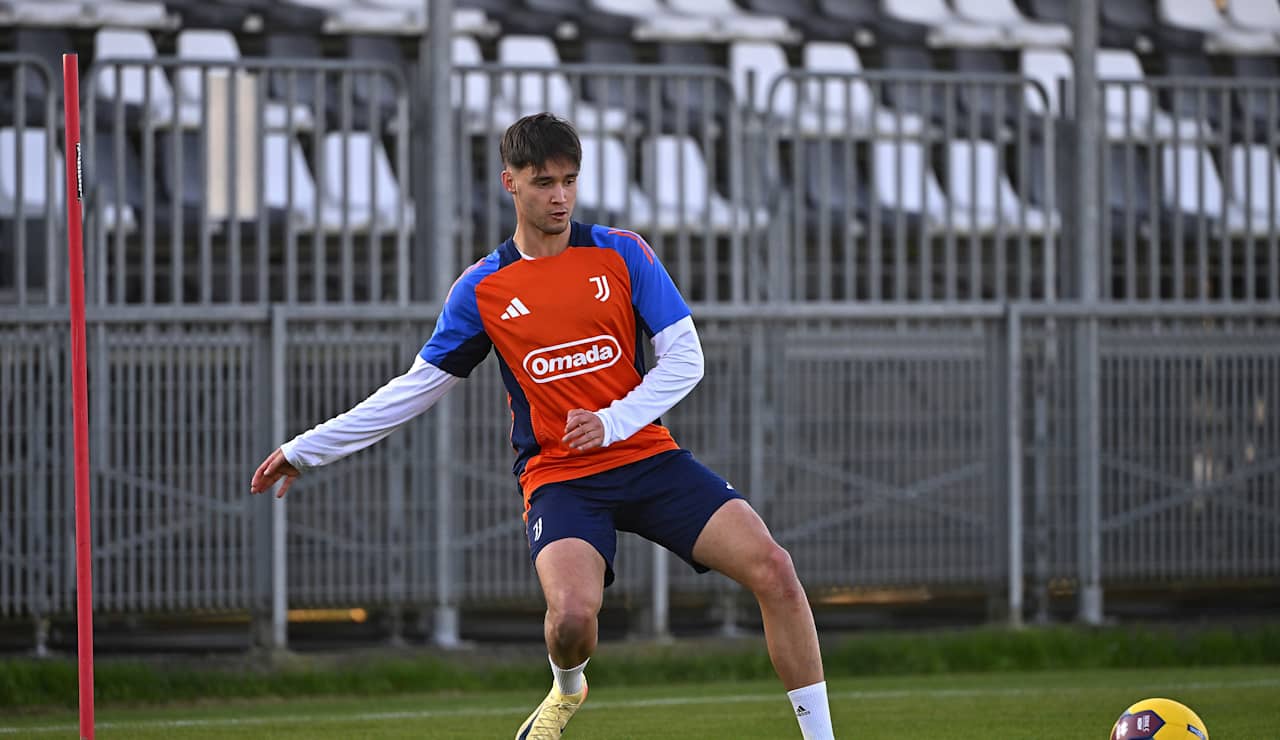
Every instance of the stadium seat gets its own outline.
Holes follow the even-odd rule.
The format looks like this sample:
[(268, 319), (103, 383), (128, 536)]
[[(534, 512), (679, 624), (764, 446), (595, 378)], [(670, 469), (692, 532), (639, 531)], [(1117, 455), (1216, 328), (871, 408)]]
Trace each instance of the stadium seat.
[(636, 20), (632, 34), (636, 40), (661, 42), (710, 40), (720, 38), (715, 19), (708, 17), (679, 16), (659, 0), (590, 0), (591, 7), (598, 12), (629, 17)]
[[(482, 8), (454, 7), (452, 14), (452, 29), (454, 33), (477, 35), (496, 35), (496, 25)], [(428, 3), (423, 0), (363, 0), (364, 4), (385, 9), (393, 9), (406, 13), (412, 20), (412, 27), (421, 29), (425, 32), (429, 25)]]
[(800, 133), (808, 135), (828, 135), (846, 132), (854, 136), (920, 136), (926, 129), (923, 118), (916, 114), (899, 111), (883, 105), (877, 106), (870, 86), (866, 80), (857, 76), (862, 73), (861, 61), (855, 49), (847, 43), (817, 41), (805, 44), (803, 51), (804, 68), (810, 73), (837, 74), (842, 77), (810, 82), (805, 89), (800, 108)]
[[(220, 62), (235, 63), (241, 58), (239, 48), (234, 36), (227, 30), (188, 30), (180, 31), (177, 37), (177, 56), (181, 59), (192, 62)], [(197, 67), (185, 66), (177, 71), (176, 78), (181, 120), (185, 126), (197, 127), (202, 120), (203, 94), (202, 70)], [(314, 124), (312, 109), (304, 105), (294, 105), (290, 120), (288, 105), (276, 101), (266, 100), (263, 115), (264, 124), (268, 130), (286, 129), (290, 124), (297, 130), (310, 130)], [(227, 68), (210, 65), (210, 74), (226, 74)], [(304, 92), (299, 88), (299, 97)]]
[(1214, 0), (1159, 0), (1158, 13), (1162, 22), (1174, 27), (1205, 34), (1205, 50), (1214, 53), (1250, 54), (1255, 53), (1280, 53), (1280, 41), (1275, 34), (1267, 31), (1235, 26), (1217, 7)]
[(727, 41), (748, 39), (779, 42), (798, 41), (798, 35), (783, 17), (761, 15), (745, 13), (730, 0), (666, 0), (666, 4), (675, 12), (684, 16), (711, 18), (715, 24), (714, 33), (717, 40)]
[(730, 72), (737, 100), (745, 106), (749, 104), (753, 113), (770, 116), (775, 122), (785, 123), (791, 120), (796, 109), (796, 79), (786, 77), (790, 70), (785, 52), (778, 43), (767, 41), (735, 41), (730, 43), (728, 51)]
[(3, 20), (16, 26), (38, 26), (62, 28), (70, 28), (85, 25), (88, 21), (83, 2), (62, 0), (18, 0), (5, 3)]
[[(687, 231), (695, 234), (708, 229), (717, 234), (741, 233), (750, 227), (752, 215), (734, 207), (716, 190), (707, 170), (706, 161), (698, 141), (691, 137), (661, 135), (647, 140), (643, 147), (651, 179), (644, 182), (652, 186), (655, 217), (651, 229), (665, 233)], [(763, 227), (767, 221), (768, 213), (758, 209), (754, 216), (756, 227)]]
[(179, 20), (178, 26), (187, 30), (222, 30), (234, 32), (250, 30), (249, 26), (253, 20), (261, 21), (249, 7), (224, 3), (216, 3), (205, 0), (165, 0), (165, 4), (171, 14), (175, 14)]
[(364, 33), (422, 33), (425, 29), (425, 20), (421, 13), (413, 13), (403, 8), (351, 3), (347, 0), (288, 0), (291, 4), (315, 9), (325, 13), (324, 32), (331, 34)]
[[(947, 224), (948, 202), (932, 168), (925, 165), (925, 148), (919, 142), (911, 141), (894, 142), (877, 140), (873, 145), (873, 170), (871, 175), (878, 204), (889, 211), (899, 211), (917, 217), (926, 230), (940, 228)], [(968, 232), (972, 228), (967, 213), (952, 211), (950, 229), (960, 232)]]
[(132, 0), (125, 2), (114, 0), (98, 0), (84, 3), (93, 23), (97, 25), (136, 28), (167, 29), (172, 26), (173, 20), (163, 2), (149, 2), (141, 0)]
[[(562, 21), (558, 15), (551, 15), (535, 11), (521, 2), (513, 0), (455, 0), (455, 7), (482, 11), (502, 33), (510, 34), (529, 35), (556, 36)], [(476, 36), (491, 36), (497, 33), (475, 33)]]
[(306, 161), (301, 144), (294, 138), (282, 133), (269, 133), (263, 139), (264, 205), (273, 212), (284, 215), (292, 226), (303, 232), (310, 232), (318, 227), (329, 232), (341, 230), (342, 215), (338, 205), (328, 200), (317, 202), (316, 184)]
[[(746, 0), (743, 4), (746, 10), (754, 14), (782, 18), (806, 40), (826, 40), (851, 41), (861, 29), (872, 36), (866, 40), (871, 41), (874, 37), (870, 28), (862, 29), (858, 26), (838, 19), (822, 15), (816, 6), (814, 0)], [(851, 5), (871, 5), (871, 3), (856, 3)]]
[(455, 71), (452, 79), (451, 98), (453, 108), (461, 114), (464, 129), (475, 131), (500, 130), (516, 119), (506, 101), (493, 92), (495, 79), (489, 72), (472, 69), (457, 70), (461, 67), (475, 67), (485, 64), (478, 40), (470, 36), (456, 35), (451, 39)]
[(633, 179), (630, 160), (621, 139), (617, 137), (585, 134), (581, 136), (582, 156), (579, 172), (577, 195), (578, 212), (587, 219), (597, 223), (624, 223), (633, 230), (648, 230), (653, 224), (653, 207), (648, 197)]
[[(895, 17), (885, 12), (880, 2), (851, 2), (847, 0), (816, 0), (816, 8), (821, 15), (818, 21), (820, 25), (828, 26), (837, 33), (852, 26), (853, 34), (845, 33), (836, 39), (865, 47), (889, 43), (917, 43), (927, 35), (929, 26)], [(816, 36), (806, 38), (821, 38)]]
[(1057, 219), (1047, 217), (1044, 211), (1029, 204), (1024, 204), (1000, 166), (997, 145), (990, 141), (949, 141), (947, 167), (948, 195), (953, 212), (964, 212), (968, 223), (975, 232), (989, 233), (1000, 229), (1006, 234), (1024, 231), (1038, 235), (1058, 227)]
[(1071, 44), (1072, 34), (1069, 26), (1057, 23), (1036, 22), (1025, 17), (1011, 0), (952, 0), (957, 14), (966, 21), (980, 25), (997, 27), (1003, 32), (1005, 45), (1019, 47), (1031, 46), (1040, 47), (1065, 47)]
[(1238, 233), (1244, 230), (1245, 219), (1241, 204), (1233, 201), (1224, 201), (1225, 195), (1218, 169), (1209, 150), (1194, 144), (1162, 144), (1161, 149), (1162, 178), (1162, 199), (1165, 206), (1176, 216), (1207, 219), (1214, 234), (1223, 228), (1232, 233)]
[(1275, 0), (1231, 0), (1226, 7), (1227, 16), (1233, 24), (1242, 29), (1259, 30), (1274, 33), (1280, 33), (1280, 4)]
[[(300, 129), (304, 126), (297, 119), (304, 109), (309, 112), (304, 120), (314, 120), (327, 112), (322, 106), (322, 100), (331, 109), (338, 96), (332, 89), (328, 75), (314, 69), (303, 69), (299, 66), (298, 70), (278, 69), (267, 72), (267, 97), (281, 106), (282, 114), (292, 108), (295, 122)], [(305, 62), (321, 61), (323, 56), (319, 40), (315, 35), (289, 32), (268, 32), (266, 36), (266, 56), (271, 59)]]
[(881, 0), (883, 9), (886, 15), (897, 20), (926, 26), (929, 30), (926, 39), (927, 45), (942, 47), (972, 46), (977, 47), (998, 47), (1004, 45), (1007, 37), (1000, 27), (967, 22), (953, 11), (944, 0)]
[(1112, 82), (1104, 87), (1103, 104), (1106, 116), (1106, 129), (1108, 137), (1114, 140), (1129, 138), (1141, 139), (1153, 136), (1159, 139), (1179, 138), (1185, 141), (1208, 136), (1210, 132), (1209, 123), (1185, 118), (1176, 118), (1154, 106), (1150, 88), (1143, 84), (1144, 76), (1140, 61), (1134, 52), (1126, 50), (1098, 50), (1096, 62), (1099, 81)]
[(1241, 225), (1243, 232), (1255, 236), (1272, 236), (1280, 227), (1280, 160), (1269, 147), (1257, 144), (1236, 144), (1231, 147), (1230, 203), (1232, 208), (1245, 214)]
[(369, 231), (376, 230), (380, 232), (393, 231), (396, 227), (397, 218), (403, 217), (406, 226), (412, 228), (413, 212), (402, 198), (399, 183), (394, 175), (386, 152), (380, 140), (367, 132), (332, 132), (325, 135), (323, 150), (323, 179), (321, 196), (324, 210), (338, 212), (340, 223), (342, 212), (346, 213), (347, 227), (357, 231)]
[(601, 108), (577, 99), (566, 75), (556, 70), (560, 65), (559, 55), (553, 42), (547, 37), (515, 35), (502, 37), (498, 44), (498, 62), (511, 66), (540, 68), (537, 72), (524, 71), (505, 73), (503, 77), (503, 99), (511, 107), (515, 118), (543, 111), (550, 111), (570, 118), (580, 132), (622, 133), (629, 125), (627, 113), (621, 109)]
[[(124, 102), (129, 128), (140, 128), (143, 120), (149, 119), (156, 126), (173, 125), (174, 93), (162, 67), (154, 65), (145, 67), (129, 64), (98, 66), (99, 71), (95, 82), (98, 99), (97, 109), (100, 118), (112, 115), (112, 101), (117, 100)], [(149, 33), (143, 30), (104, 28), (95, 33), (95, 65), (115, 59), (156, 59), (156, 47)]]
[[(53, 162), (47, 160), (49, 139), (44, 128), (25, 128), (19, 136), (15, 128), (0, 128), (0, 162), (6, 163), (0, 170), (0, 218), (42, 218), (48, 205), (48, 188), (52, 177), (54, 206), (60, 214), (65, 199), (64, 159), (57, 147), (53, 148)], [(20, 146), (23, 159), (22, 168), (14, 167)]]

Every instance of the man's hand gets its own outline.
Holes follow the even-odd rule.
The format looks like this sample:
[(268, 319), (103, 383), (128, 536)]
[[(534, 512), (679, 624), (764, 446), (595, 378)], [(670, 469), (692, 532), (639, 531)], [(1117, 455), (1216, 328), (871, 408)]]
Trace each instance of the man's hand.
[(266, 458), (256, 471), (251, 482), (251, 493), (256, 494), (264, 492), (270, 488), (283, 477), (284, 480), (277, 494), (277, 498), (283, 497), (290, 486), (300, 473), (285, 457), (281, 449), (277, 449)]
[(602, 420), (592, 412), (582, 409), (574, 409), (568, 412), (564, 436), (561, 441), (573, 449), (579, 451), (586, 451), (602, 447), (605, 431)]

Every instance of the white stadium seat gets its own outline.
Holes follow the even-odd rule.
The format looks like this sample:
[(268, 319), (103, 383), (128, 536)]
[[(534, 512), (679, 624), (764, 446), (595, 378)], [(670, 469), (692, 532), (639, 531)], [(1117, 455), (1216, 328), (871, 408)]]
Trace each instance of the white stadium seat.
[[(234, 35), (225, 30), (183, 30), (177, 35), (177, 57), (194, 62), (236, 62), (242, 57)], [(178, 71), (176, 78), (181, 120), (185, 127), (198, 127), (202, 120), (203, 93), (202, 72), (199, 68), (185, 66)], [(314, 115), (310, 107), (302, 104), (294, 104), (291, 120), (289, 114), (289, 106), (285, 103), (267, 99), (263, 110), (264, 124), (268, 130), (284, 130), (291, 124), (295, 130), (310, 130), (314, 125)], [(209, 76), (226, 74), (227, 69), (210, 66)]]
[[(99, 97), (111, 100), (119, 99), (127, 104), (143, 106), (149, 95), (149, 109), (143, 112), (157, 125), (171, 125), (173, 121), (173, 90), (161, 67), (157, 66), (118, 65), (101, 67), (96, 82)], [(114, 28), (103, 28), (95, 33), (95, 63), (117, 59), (154, 59), (157, 55), (155, 45), (150, 34), (142, 30)], [(117, 89), (117, 69), (121, 70)]]
[(1234, 144), (1231, 149), (1230, 203), (1246, 215), (1244, 226), (1247, 232), (1256, 236), (1269, 236), (1280, 228), (1280, 161), (1268, 146), (1256, 144)]
[(543, 111), (548, 111), (570, 118), (579, 131), (618, 133), (625, 131), (630, 123), (628, 115), (623, 109), (599, 108), (576, 97), (565, 74), (556, 70), (561, 63), (553, 41), (548, 37), (525, 35), (508, 35), (498, 41), (498, 61), (506, 65), (541, 68), (536, 72), (512, 72), (503, 75), (503, 102), (512, 108), (512, 119)]
[[(284, 211), (293, 226), (304, 232), (313, 231), (317, 226), (317, 193), (314, 178), (308, 166), (300, 143), (291, 136), (281, 133), (269, 133), (264, 138), (264, 203), (267, 207)], [(318, 223), (324, 231), (338, 231), (341, 227), (341, 212), (339, 206), (328, 199), (319, 203), (320, 210)]]
[(1162, 22), (1172, 26), (1206, 34), (1205, 49), (1212, 53), (1275, 53), (1280, 50), (1280, 43), (1275, 34), (1268, 31), (1236, 26), (1219, 10), (1214, 0), (1159, 0), (1158, 14)]
[(617, 137), (581, 134), (582, 157), (579, 171), (577, 191), (577, 204), (582, 214), (600, 221), (619, 219), (633, 229), (646, 231), (652, 223), (653, 207), (647, 196), (632, 178), (630, 160), (621, 139)]
[[(771, 113), (784, 121), (789, 121), (796, 106), (796, 84), (794, 80), (788, 80), (778, 86), (771, 96), (775, 81), (785, 76), (789, 71), (786, 55), (780, 44), (766, 41), (734, 41), (729, 46), (729, 67), (735, 93), (741, 103), (752, 100), (755, 113)], [(753, 87), (748, 89), (749, 78), (755, 81)]]
[(1071, 45), (1072, 35), (1070, 28), (1062, 24), (1033, 21), (1024, 16), (1011, 0), (954, 0), (955, 8), (959, 16), (970, 22), (1001, 28), (1005, 36), (1006, 45), (1021, 47), (1025, 46), (1044, 47), (1065, 47)]
[(833, 135), (847, 132), (862, 136), (874, 133), (883, 136), (920, 136), (925, 130), (924, 120), (917, 114), (896, 111), (877, 103), (870, 86), (865, 79), (857, 77), (862, 71), (861, 60), (852, 45), (841, 42), (816, 41), (805, 44), (803, 52), (804, 67), (808, 72), (842, 75), (821, 81), (813, 81), (806, 87), (800, 106), (800, 132), (807, 135)]
[(596, 11), (637, 19), (632, 35), (639, 41), (674, 41), (707, 40), (719, 37), (716, 20), (709, 17), (685, 16), (677, 14), (658, 0), (590, 0), (590, 6)]
[(324, 158), (322, 203), (337, 213), (339, 222), (345, 209), (349, 228), (361, 231), (371, 230), (376, 215), (378, 231), (392, 231), (396, 226), (397, 212), (399, 208), (407, 226), (412, 224), (412, 212), (402, 198), (399, 184), (394, 175), (385, 149), (378, 139), (366, 132), (332, 132), (325, 136), (323, 154)]
[[(21, 143), (23, 156), (21, 201), (24, 218), (44, 217), (48, 199), (49, 177), (53, 178), (53, 203), (60, 208), (65, 201), (65, 187), (64, 158), (55, 146), (53, 153), (52, 171), (48, 167), (46, 156), (48, 138), (44, 129), (28, 128), (22, 132)], [(6, 163), (0, 170), (0, 217), (14, 217), (18, 209), (18, 177), (15, 165), (19, 141), (16, 130), (12, 128), (0, 128), (0, 162)]]
[[(884, 208), (922, 215), (928, 226), (936, 228), (946, 223), (948, 202), (933, 170), (925, 167), (924, 150), (920, 143), (912, 141), (893, 142), (878, 141), (873, 144), (874, 190), (879, 204)], [(954, 229), (966, 232), (971, 230), (968, 213), (952, 211), (951, 224)]]
[(930, 30), (926, 40), (929, 45), (943, 47), (999, 47), (1005, 44), (1005, 34), (999, 27), (967, 22), (953, 11), (944, 0), (881, 0), (885, 14), (896, 19), (928, 26)]
[[(653, 193), (655, 222), (650, 228), (660, 232), (688, 231), (696, 234), (708, 228), (718, 234), (739, 233), (750, 229), (753, 215), (733, 207), (716, 189), (709, 177), (701, 148), (696, 140), (686, 136), (662, 135), (649, 139), (644, 147), (651, 168)], [(754, 225), (758, 228), (765, 225), (769, 214), (760, 208), (754, 215)]]
[(1162, 193), (1165, 206), (1177, 212), (1205, 217), (1216, 220), (1230, 232), (1237, 233), (1243, 230), (1245, 219), (1241, 204), (1227, 201), (1225, 212), (1223, 206), (1224, 191), (1221, 177), (1208, 149), (1194, 144), (1166, 144), (1161, 146), (1163, 174), (1161, 178), (1163, 184)]
[(780, 17), (747, 13), (738, 8), (731, 0), (667, 0), (667, 5), (675, 12), (684, 16), (713, 19), (715, 26), (712, 38), (723, 41), (755, 39), (781, 42), (795, 40), (796, 33), (785, 19)]
[(999, 169), (997, 145), (989, 141), (951, 141), (948, 150), (948, 193), (953, 212), (964, 212), (968, 223), (978, 232), (993, 232), (999, 224), (1006, 233), (1024, 230), (1031, 233), (1042, 233), (1059, 227), (1058, 217), (1048, 218), (1042, 210), (1027, 205), (1024, 212), (1022, 199), (1017, 195), (1007, 175)]

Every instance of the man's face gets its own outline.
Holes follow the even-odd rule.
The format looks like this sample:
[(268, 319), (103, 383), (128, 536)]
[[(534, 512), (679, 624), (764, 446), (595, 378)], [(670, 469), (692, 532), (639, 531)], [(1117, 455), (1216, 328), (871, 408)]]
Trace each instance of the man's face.
[(567, 160), (550, 160), (541, 169), (531, 165), (518, 170), (506, 169), (502, 174), (504, 185), (513, 195), (519, 223), (531, 226), (546, 234), (559, 234), (565, 231), (568, 227), (575, 203), (578, 167)]

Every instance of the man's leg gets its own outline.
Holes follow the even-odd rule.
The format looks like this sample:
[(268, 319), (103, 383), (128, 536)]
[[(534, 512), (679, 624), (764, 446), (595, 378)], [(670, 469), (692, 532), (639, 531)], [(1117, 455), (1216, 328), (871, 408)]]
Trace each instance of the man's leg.
[(769, 654), (776, 671), (790, 696), (805, 738), (832, 738), (832, 734), (821, 655), (813, 615), (789, 554), (773, 539), (762, 519), (744, 500), (734, 499), (725, 503), (710, 518), (694, 544), (692, 554), (697, 562), (723, 573), (749, 589), (759, 602)]
[(606, 561), (594, 547), (583, 539), (567, 538), (551, 542), (538, 553), (535, 566), (547, 604), (547, 610), (544, 622), (544, 634), (549, 654), (554, 664), (561, 668), (571, 668), (584, 662), (595, 652), (598, 636), (598, 613), (602, 604)]
[(598, 613), (602, 603), (606, 565), (604, 559), (594, 546), (582, 539), (568, 538), (550, 542), (537, 553), (535, 565), (547, 604), (544, 626), (544, 634), (553, 671), (554, 684), (550, 693), (517, 730), (516, 740), (554, 740), (560, 737), (566, 724), (586, 698), (587, 687), (583, 672), (587, 661), (594, 651), (598, 641)]

